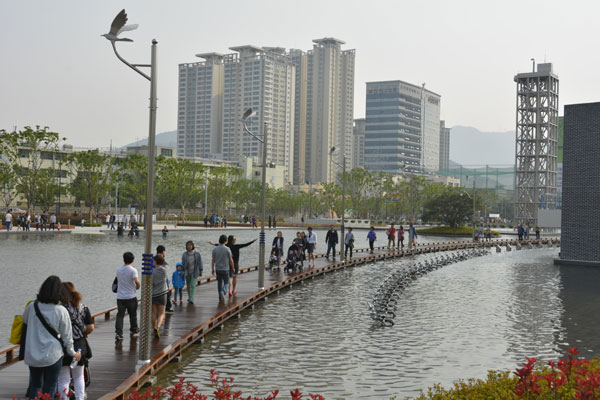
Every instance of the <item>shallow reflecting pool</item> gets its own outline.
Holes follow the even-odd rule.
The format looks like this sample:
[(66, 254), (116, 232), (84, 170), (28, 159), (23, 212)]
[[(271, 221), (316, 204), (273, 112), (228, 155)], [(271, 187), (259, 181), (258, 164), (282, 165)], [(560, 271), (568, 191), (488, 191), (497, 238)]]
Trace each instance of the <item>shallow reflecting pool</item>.
[[(471, 259), (444, 267), (416, 280), (402, 294), (395, 327), (387, 328), (376, 327), (369, 317), (367, 303), (381, 282), (396, 269), (406, 268), (410, 260), (365, 265), (314, 280), (285, 291), (243, 314), (241, 319), (228, 322), (223, 330), (209, 334), (204, 344), (187, 351), (181, 364), (168, 366), (160, 377), (162, 386), (181, 376), (202, 385), (208, 382), (209, 370), (215, 368), (221, 376), (232, 376), (245, 394), (263, 395), (274, 389), (285, 391), (298, 387), (301, 391), (320, 393), (331, 399), (352, 398), (382, 398), (410, 396), (437, 382), (447, 385), (460, 378), (485, 376), (488, 369), (512, 369), (528, 355), (544, 359), (555, 357), (570, 345), (578, 345), (588, 357), (597, 354), (597, 331), (585, 328), (587, 318), (579, 316), (575, 323), (565, 308), (563, 281), (570, 276), (551, 263), (558, 249), (533, 249), (497, 254)], [(569, 293), (569, 303), (578, 303), (597, 299), (574, 288)], [(600, 282), (597, 271), (587, 271), (586, 280)], [(574, 324), (582, 328), (576, 332), (570, 326)]]

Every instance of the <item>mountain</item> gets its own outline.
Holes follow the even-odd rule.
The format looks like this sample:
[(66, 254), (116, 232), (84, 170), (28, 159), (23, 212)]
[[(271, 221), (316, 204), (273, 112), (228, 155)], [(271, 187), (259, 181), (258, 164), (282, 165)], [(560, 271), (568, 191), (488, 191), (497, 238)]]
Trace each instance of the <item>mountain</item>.
[[(156, 135), (155, 140), (156, 145), (159, 146), (173, 147), (176, 148), (177, 146), (177, 131), (166, 131), (168, 132), (163, 132)], [(123, 149), (127, 147), (134, 146), (146, 145), (148, 141), (148, 137), (128, 144), (121, 147)]]
[(514, 131), (498, 132), (482, 132), (475, 128), (462, 126), (455, 126), (451, 128), (450, 137), (450, 159), (462, 165), (513, 165), (515, 158), (515, 145), (516, 139)]

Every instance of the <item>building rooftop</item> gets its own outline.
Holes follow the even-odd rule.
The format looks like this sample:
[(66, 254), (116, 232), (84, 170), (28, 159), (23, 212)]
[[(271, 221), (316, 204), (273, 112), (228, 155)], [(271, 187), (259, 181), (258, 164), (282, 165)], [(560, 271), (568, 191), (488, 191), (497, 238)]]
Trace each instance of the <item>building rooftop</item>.
[[(423, 85), (415, 85), (411, 83), (405, 81), (399, 80), (391, 80), (387, 81), (378, 81), (366, 82), (366, 86), (373, 84), (402, 84), (410, 86), (417, 89), (421, 89)], [(433, 92), (425, 87), (425, 92), (436, 96), (441, 97), (441, 95), (434, 92)]]
[(315, 39), (314, 38), (313, 43), (320, 44), (340, 44), (338, 45), (346, 44), (346, 42), (336, 38), (330, 37), (327, 37), (319, 39)]
[(222, 59), (224, 56), (224, 54), (215, 52), (211, 52), (207, 53), (203, 53), (197, 54), (195, 56), (206, 60), (217, 59)]
[(248, 52), (259, 53), (264, 51), (265, 50), (261, 47), (256, 46), (252, 45), (241, 45), (243, 46), (238, 46), (230, 47), (229, 49), (233, 51), (241, 53), (244, 52)]
[(536, 65), (537, 71), (516, 74), (514, 79), (516, 83), (517, 79), (525, 78), (542, 77), (551, 76), (558, 79), (558, 77), (553, 71), (553, 67), (552, 63), (541, 63)]

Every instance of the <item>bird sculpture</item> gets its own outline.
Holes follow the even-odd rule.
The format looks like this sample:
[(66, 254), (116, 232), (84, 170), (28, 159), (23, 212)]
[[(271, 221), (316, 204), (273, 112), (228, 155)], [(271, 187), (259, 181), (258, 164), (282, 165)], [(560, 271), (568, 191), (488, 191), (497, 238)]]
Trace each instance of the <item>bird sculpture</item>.
[(133, 42), (133, 40), (128, 38), (120, 38), (119, 35), (126, 31), (130, 31), (134, 30), (138, 28), (138, 24), (125, 25), (128, 19), (124, 8), (114, 19), (111, 25), (110, 30), (107, 34), (100, 35), (113, 42), (118, 41), (122, 41)]

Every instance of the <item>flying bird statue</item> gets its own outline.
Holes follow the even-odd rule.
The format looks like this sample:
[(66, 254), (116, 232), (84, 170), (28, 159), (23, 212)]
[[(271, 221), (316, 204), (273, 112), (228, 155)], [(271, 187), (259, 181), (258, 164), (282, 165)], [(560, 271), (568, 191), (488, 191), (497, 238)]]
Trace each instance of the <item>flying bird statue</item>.
[(138, 28), (138, 24), (125, 25), (128, 19), (124, 8), (114, 19), (111, 25), (109, 33), (101, 35), (112, 42), (119, 41), (124, 41), (133, 42), (133, 40), (128, 38), (119, 38), (119, 36), (122, 32), (134, 30)]

